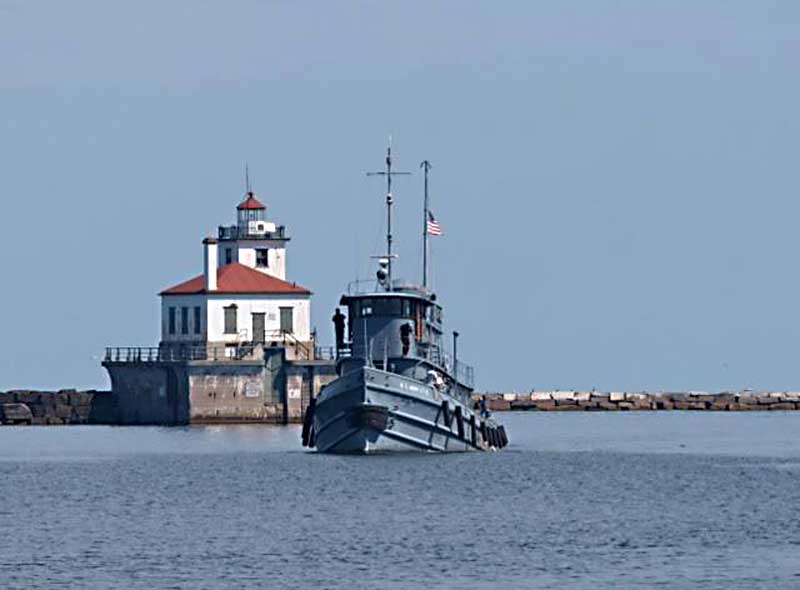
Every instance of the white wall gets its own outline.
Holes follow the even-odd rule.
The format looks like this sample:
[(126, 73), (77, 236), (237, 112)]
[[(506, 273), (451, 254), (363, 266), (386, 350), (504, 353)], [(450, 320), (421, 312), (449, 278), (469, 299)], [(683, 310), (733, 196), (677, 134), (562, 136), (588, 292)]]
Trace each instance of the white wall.
[[(227, 294), (211, 295), (200, 294), (196, 295), (184, 295), (162, 296), (162, 342), (195, 342), (199, 341), (232, 343), (252, 340), (252, 313), (265, 313), (267, 336), (272, 331), (277, 331), (280, 327), (280, 307), (292, 307), (294, 311), (294, 334), (300, 341), (309, 341), (311, 328), (310, 315), (310, 296), (284, 295), (254, 295), (250, 294), (238, 296)], [(232, 304), (237, 304), (237, 334), (224, 334), (224, 308)], [(189, 307), (189, 321), (188, 334), (181, 334), (181, 310), (183, 306)], [(169, 334), (168, 311), (169, 307), (176, 307), (176, 334)], [(201, 306), (201, 335), (194, 334), (194, 306)]]
[[(262, 241), (255, 242), (251, 240), (235, 242), (230, 246), (226, 242), (222, 249), (220, 260), (220, 264), (224, 264), (225, 259), (224, 252), (225, 247), (234, 247), (234, 260), (244, 265), (280, 279), (286, 280), (286, 252), (282, 242)], [(269, 248), (268, 264), (268, 268), (264, 268), (256, 267), (256, 248)]]
[[(299, 297), (295, 295), (282, 296), (278, 295), (244, 295), (239, 297), (221, 294), (209, 296), (207, 307), (208, 342), (227, 342), (248, 341), (252, 339), (252, 313), (265, 313), (267, 334), (280, 329), (280, 307), (292, 307), (294, 311), (294, 334), (300, 341), (310, 341), (310, 296)], [(224, 308), (232, 304), (237, 304), (237, 326), (238, 334), (224, 334)]]

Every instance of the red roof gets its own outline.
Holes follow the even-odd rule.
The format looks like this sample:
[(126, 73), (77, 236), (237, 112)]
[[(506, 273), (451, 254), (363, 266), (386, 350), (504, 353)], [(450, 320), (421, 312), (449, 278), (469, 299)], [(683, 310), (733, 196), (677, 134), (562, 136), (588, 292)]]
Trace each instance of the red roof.
[[(217, 268), (217, 289), (211, 293), (232, 294), (287, 294), (308, 295), (312, 294), (309, 290), (296, 284), (273, 277), (239, 263), (232, 263)], [(163, 291), (159, 295), (171, 295), (202, 294), (206, 293), (204, 275), (200, 275)]]
[(247, 198), (237, 206), (237, 210), (262, 210), (266, 209), (265, 205), (260, 202), (255, 196), (255, 195), (252, 191), (247, 193), (246, 192)]

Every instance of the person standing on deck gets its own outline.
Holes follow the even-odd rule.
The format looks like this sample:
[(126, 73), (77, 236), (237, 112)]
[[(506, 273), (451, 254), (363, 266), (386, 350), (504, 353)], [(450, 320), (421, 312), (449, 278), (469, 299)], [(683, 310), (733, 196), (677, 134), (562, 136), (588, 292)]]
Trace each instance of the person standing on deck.
[(413, 326), (409, 323), (405, 323), (401, 325), (400, 331), (402, 347), (402, 354), (404, 357), (408, 355), (410, 348), (410, 337), (413, 330)]
[(486, 399), (486, 395), (482, 395), (479, 402), (480, 414), (480, 416), (485, 418), (489, 416), (489, 413), (487, 409)]
[(344, 342), (345, 328), (345, 316), (341, 313), (340, 308), (337, 307), (334, 315), (332, 318), (335, 330), (336, 348), (336, 357), (338, 358), (342, 349), (344, 348), (345, 340)]

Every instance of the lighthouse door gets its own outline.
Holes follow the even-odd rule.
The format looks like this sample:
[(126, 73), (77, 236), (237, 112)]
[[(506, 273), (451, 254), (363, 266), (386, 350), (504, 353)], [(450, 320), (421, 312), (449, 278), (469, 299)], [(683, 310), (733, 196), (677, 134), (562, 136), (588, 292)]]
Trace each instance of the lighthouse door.
[(280, 330), (285, 333), (290, 333), (294, 332), (293, 319), (293, 307), (280, 307)]
[(259, 343), (265, 342), (265, 313), (252, 313), (252, 327), (253, 341)]

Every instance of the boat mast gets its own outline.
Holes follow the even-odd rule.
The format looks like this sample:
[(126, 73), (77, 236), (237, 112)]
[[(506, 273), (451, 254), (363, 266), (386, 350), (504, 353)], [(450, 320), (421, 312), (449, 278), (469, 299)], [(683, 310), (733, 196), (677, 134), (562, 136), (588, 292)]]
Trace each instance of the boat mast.
[(387, 180), (387, 194), (386, 198), (387, 212), (387, 275), (388, 275), (386, 287), (387, 292), (392, 290), (392, 261), (393, 257), (392, 250), (392, 206), (393, 202), (392, 189), (392, 177), (395, 175), (410, 175), (410, 172), (402, 172), (392, 171), (391, 144), (391, 138), (390, 138), (385, 161), (387, 170), (378, 172), (368, 172), (366, 176), (385, 176)]
[(428, 253), (429, 249), (428, 242), (428, 218), (429, 212), (428, 173), (432, 166), (428, 160), (424, 160), (419, 166), (424, 169), (424, 199), (423, 222), (423, 288), (427, 290), (428, 276)]

